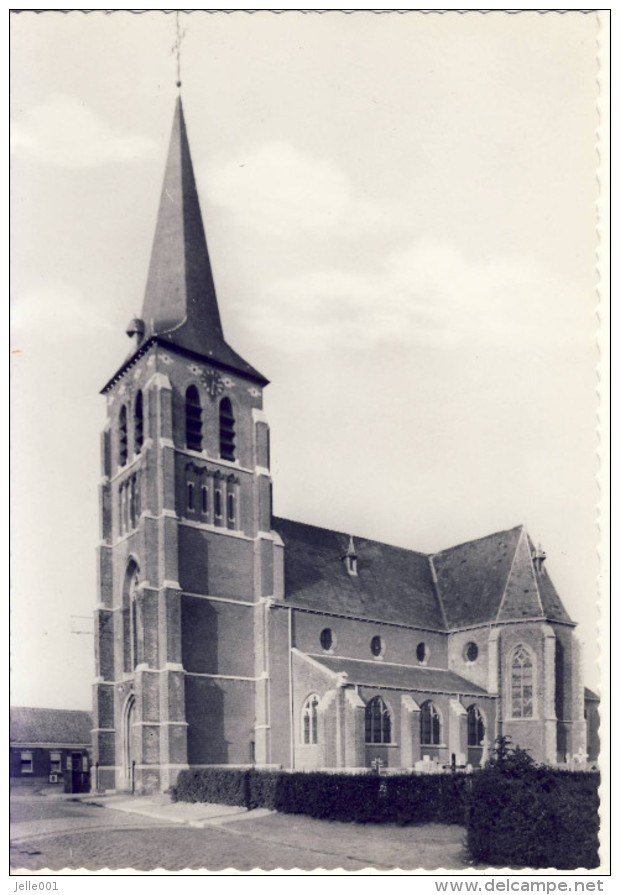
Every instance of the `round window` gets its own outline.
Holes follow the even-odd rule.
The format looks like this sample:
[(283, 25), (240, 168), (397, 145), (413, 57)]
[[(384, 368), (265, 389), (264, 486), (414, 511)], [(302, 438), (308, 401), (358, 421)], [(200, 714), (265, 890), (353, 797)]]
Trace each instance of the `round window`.
[(384, 646), (382, 638), (377, 635), (371, 639), (370, 646), (371, 652), (373, 656), (378, 657), (382, 655), (384, 650)]
[(420, 642), (417, 646), (416, 651), (416, 655), (418, 662), (423, 663), (428, 659), (428, 650), (426, 645), (424, 642)]
[(321, 631), (320, 638), (320, 642), (321, 646), (324, 651), (328, 651), (332, 648), (333, 644), (333, 636), (331, 628), (326, 628)]
[(470, 642), (465, 645), (464, 656), (467, 662), (475, 662), (478, 656), (478, 647), (475, 642)]

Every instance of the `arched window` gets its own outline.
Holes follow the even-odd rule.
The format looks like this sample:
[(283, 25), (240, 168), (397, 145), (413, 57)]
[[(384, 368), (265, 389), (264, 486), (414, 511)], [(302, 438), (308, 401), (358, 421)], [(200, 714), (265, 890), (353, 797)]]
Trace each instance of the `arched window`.
[(319, 698), (317, 694), (312, 694), (305, 701), (302, 711), (302, 742), (309, 745), (318, 743), (318, 710)]
[(429, 652), (427, 647), (424, 642), (419, 642), (416, 648), (416, 655), (417, 661), (421, 664), (425, 664), (428, 660)]
[(201, 488), (201, 509), (203, 515), (208, 515), (208, 487), (204, 485)]
[(485, 729), (483, 717), (479, 709), (476, 705), (470, 705), (467, 710), (467, 738), (469, 747), (477, 747), (481, 746), (485, 735)]
[(189, 481), (187, 484), (187, 508), (189, 511), (193, 511), (195, 507), (195, 499), (194, 495), (195, 489), (195, 485)]
[(126, 465), (128, 457), (128, 437), (127, 414), (127, 410), (126, 405), (123, 404), (120, 410), (119, 417), (119, 465), (122, 466)]
[(186, 438), (186, 446), (189, 450), (202, 451), (202, 410), (199, 392), (195, 385), (191, 385), (187, 388), (185, 402)]
[(138, 629), (139, 623), (136, 598), (139, 575), (138, 565), (131, 559), (126, 570), (123, 587), (122, 616), (123, 640), (123, 671), (128, 672), (133, 670), (138, 663)]
[(366, 743), (371, 744), (380, 744), (391, 743), (391, 717), (388, 708), (381, 696), (376, 696), (367, 703), (365, 711), (365, 721)]
[(534, 671), (531, 655), (522, 645), (518, 645), (514, 651), (510, 663), (510, 680), (511, 714), (513, 718), (533, 718)]
[(215, 503), (215, 515), (216, 519), (221, 519), (222, 515), (222, 493), (220, 488), (216, 488), (214, 497)]
[(427, 701), (421, 705), (420, 720), (420, 742), (424, 745), (439, 745), (441, 742), (441, 721), (439, 713), (432, 701)]
[(142, 449), (144, 438), (143, 400), (142, 391), (138, 391), (136, 397), (134, 407), (134, 450), (136, 454), (140, 453)]
[(235, 521), (235, 497), (233, 493), (228, 493), (227, 498), (227, 508), (228, 522), (232, 525)]
[(220, 455), (224, 460), (235, 461), (235, 421), (231, 402), (229, 398), (225, 397), (220, 403), (219, 413), (220, 433)]

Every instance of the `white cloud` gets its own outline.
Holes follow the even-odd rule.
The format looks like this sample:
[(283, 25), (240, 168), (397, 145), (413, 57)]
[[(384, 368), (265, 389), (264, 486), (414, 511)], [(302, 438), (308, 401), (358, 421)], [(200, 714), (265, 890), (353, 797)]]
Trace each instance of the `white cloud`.
[(448, 349), (464, 344), (556, 350), (584, 349), (595, 329), (593, 304), (589, 297), (554, 279), (543, 266), (530, 258), (510, 256), (481, 260), (470, 259), (450, 245), (423, 239), (389, 256), (371, 271), (319, 268), (282, 279), (265, 288), (251, 323), (254, 330), (262, 333), (265, 340), (276, 338), (278, 344), (293, 348), (310, 343), (361, 348), (379, 344), (422, 344)]
[(88, 168), (106, 164), (142, 159), (153, 153), (155, 148), (152, 139), (143, 136), (119, 134), (112, 129), (109, 124), (84, 103), (75, 98), (62, 94), (54, 94), (51, 99), (25, 113), (12, 129), (11, 141), (12, 149), (17, 151), (24, 149), (41, 161), (64, 168)]
[(317, 158), (285, 142), (271, 142), (206, 171), (204, 179), (209, 185), (209, 202), (228, 208), (241, 214), (245, 224), (278, 237), (295, 238), (308, 234), (329, 236), (335, 232), (344, 235), (357, 235), (379, 225), (391, 223), (389, 215), (374, 202), (356, 194), (353, 185), (347, 175), (328, 159)]

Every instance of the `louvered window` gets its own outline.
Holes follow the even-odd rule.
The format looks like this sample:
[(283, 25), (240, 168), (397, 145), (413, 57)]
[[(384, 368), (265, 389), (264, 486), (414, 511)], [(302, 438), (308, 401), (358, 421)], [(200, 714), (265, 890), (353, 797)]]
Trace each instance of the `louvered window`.
[(135, 401), (134, 410), (134, 449), (136, 454), (140, 453), (142, 449), (144, 438), (143, 400), (143, 396), (141, 391), (138, 391)]
[(220, 455), (224, 460), (235, 461), (235, 421), (231, 402), (229, 398), (224, 398), (220, 403), (220, 411), (219, 415), (220, 425)]
[(202, 408), (199, 394), (196, 386), (190, 385), (186, 392), (185, 408), (186, 414), (186, 445), (189, 450), (202, 451)]
[(127, 413), (126, 405), (122, 405), (119, 416), (119, 465), (122, 466), (126, 465), (128, 457), (128, 436)]

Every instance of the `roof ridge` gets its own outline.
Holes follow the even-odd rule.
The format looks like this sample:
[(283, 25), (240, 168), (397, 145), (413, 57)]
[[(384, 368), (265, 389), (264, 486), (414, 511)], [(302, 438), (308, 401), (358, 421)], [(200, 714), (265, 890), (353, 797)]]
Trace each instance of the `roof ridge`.
[(525, 528), (523, 524), (521, 526), (517, 526), (517, 528), (521, 528), (521, 532), (516, 542), (510, 566), (504, 585), (501, 598), (495, 615), (494, 622), (499, 622), (502, 608), (507, 593), (508, 585), (510, 581), (518, 550)]
[(442, 554), (458, 548), (481, 542), (497, 536), (509, 534), (519, 529), (523, 529), (525, 524), (521, 523), (508, 529), (504, 529), (490, 533), (486, 535), (466, 541), (458, 543), (435, 552), (428, 554), (434, 558)]

